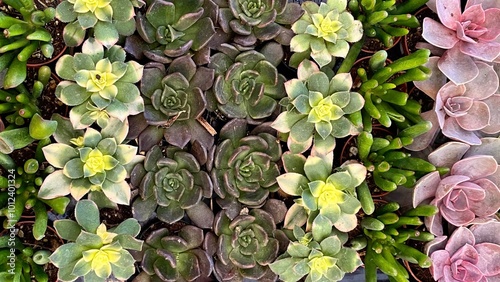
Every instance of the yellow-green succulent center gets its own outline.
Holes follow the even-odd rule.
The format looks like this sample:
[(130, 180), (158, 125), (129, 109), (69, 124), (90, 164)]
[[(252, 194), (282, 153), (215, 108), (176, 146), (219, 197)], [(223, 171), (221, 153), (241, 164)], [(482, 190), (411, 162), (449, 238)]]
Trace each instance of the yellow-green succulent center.
[(314, 106), (312, 110), (314, 115), (319, 119), (323, 121), (329, 121), (338, 119), (337, 112), (342, 110), (339, 107), (333, 103), (331, 99), (323, 99), (323, 100), (319, 102), (316, 106)]
[(321, 189), (320, 192), (318, 199), (318, 207), (322, 207), (341, 202), (343, 202), (343, 192), (337, 189), (333, 184), (329, 183), (325, 183)]
[(326, 17), (320, 22), (319, 26), (317, 26), (319, 33), (320, 36), (322, 37), (336, 33), (337, 31), (341, 29), (342, 25), (343, 24), (339, 21), (335, 20), (331, 20), (330, 18)]
[(313, 258), (309, 263), (309, 265), (313, 271), (318, 272), (322, 274), (326, 274), (328, 270), (332, 265), (331, 260), (327, 257), (323, 256), (321, 257)]
[(107, 76), (106, 74), (99, 71), (91, 71), (91, 78), (95, 85), (101, 90), (106, 86)]
[(86, 161), (84, 166), (85, 166), (91, 171), (95, 173), (99, 173), (104, 172), (105, 168), (105, 160), (103, 154), (98, 150), (93, 150), (89, 155), (88, 159)]

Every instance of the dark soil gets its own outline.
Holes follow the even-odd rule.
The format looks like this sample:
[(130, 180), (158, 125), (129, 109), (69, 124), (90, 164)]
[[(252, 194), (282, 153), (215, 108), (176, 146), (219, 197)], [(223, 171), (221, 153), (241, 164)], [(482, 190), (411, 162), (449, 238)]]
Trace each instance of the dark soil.
[(394, 40), (393, 45), (389, 47), (385, 47), (383, 43), (378, 39), (377, 38), (367, 37), (365, 40), (364, 45), (363, 43), (362, 51), (367, 53), (372, 54), (380, 50), (387, 50), (392, 49), (395, 45), (396, 47), (401, 39), (401, 37), (395, 37)]
[(101, 222), (105, 224), (108, 228), (114, 227), (118, 225), (125, 220), (129, 218), (133, 218), (132, 210), (131, 206), (119, 205), (118, 206), (118, 210), (117, 210), (110, 208), (102, 208), (100, 211), (100, 216)]
[[(432, 276), (430, 272), (429, 268), (422, 268), (417, 264), (415, 264), (409, 263), (405, 261), (405, 266), (407, 269), (411, 277), (410, 276), (410, 281), (419, 282), (430, 282), (435, 281)], [(414, 241), (411, 240), (407, 241), (410, 246), (415, 248), (422, 252), (423, 252), (426, 242)]]
[(136, 238), (143, 240), (145, 240), (151, 233), (152, 232), (160, 229), (165, 228), (169, 230), (169, 234), (175, 234), (181, 229), (188, 224), (186, 222), (180, 221), (170, 224), (160, 221), (156, 221), (148, 226), (148, 227), (144, 228), (140, 235)]

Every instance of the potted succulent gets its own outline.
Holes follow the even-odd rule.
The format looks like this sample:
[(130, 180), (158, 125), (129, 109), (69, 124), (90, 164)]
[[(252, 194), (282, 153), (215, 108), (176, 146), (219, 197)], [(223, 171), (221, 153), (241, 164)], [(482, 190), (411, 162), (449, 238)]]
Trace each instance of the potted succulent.
[[(32, 210), (36, 221), (29, 231), (35, 239), (45, 240), (52, 225), (65, 241), (47, 258), (58, 271), (59, 281), (318, 281), (367, 280), (411, 281), (412, 266), (440, 281), (495, 281), (499, 276), (496, 262), (499, 242), (494, 237), (500, 218), (500, 119), (496, 109), (500, 92), (500, 27), (500, 7), (495, 0), (455, 0), (317, 0), (313, 1), (257, 0), (63, 0), (54, 8), (34, 9), (29, 0), (8, 0), (0, 12), (0, 25), (6, 38), (0, 39), (0, 159), (0, 208), (6, 230), (26, 212)], [(55, 18), (66, 24), (61, 35), (71, 52), (37, 71), (25, 71), (25, 56), (42, 41), (42, 51), (51, 51), (43, 31), (50, 25), (30, 25)], [(41, 268), (32, 263), (30, 248), (13, 252), (28, 263), (18, 263), (15, 275), (1, 272), (6, 281), (44, 280), (44, 276), (27, 277)], [(398, 38), (420, 29), (424, 41), (406, 55), (397, 46)], [(52, 98), (68, 111), (46, 112), (47, 83), (51, 73), (59, 75)], [(418, 20), (416, 13), (425, 3), (438, 17)], [(10, 240), (19, 246), (29, 244), (22, 235)], [(375, 41), (382, 43), (370, 53), (363, 48)], [(7, 17), (7, 12), (18, 10), (21, 14)], [(426, 94), (412, 94), (412, 87)]]

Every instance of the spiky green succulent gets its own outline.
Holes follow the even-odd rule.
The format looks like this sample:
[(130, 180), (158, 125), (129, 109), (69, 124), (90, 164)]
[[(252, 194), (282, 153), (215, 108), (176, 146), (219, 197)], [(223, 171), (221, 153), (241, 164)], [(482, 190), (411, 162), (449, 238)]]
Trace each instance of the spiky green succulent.
[(141, 266), (143, 271), (136, 277), (139, 280), (143, 279), (147, 281), (151, 280), (172, 281), (194, 281), (197, 279), (209, 279), (213, 269), (213, 260), (202, 247), (204, 236), (203, 230), (194, 226), (188, 225), (183, 227), (177, 234), (170, 234), (169, 230), (165, 228), (153, 231), (146, 239), (142, 253), (142, 257)]
[(300, 227), (295, 226), (293, 231), (294, 239), (288, 246), (286, 253), (277, 258), (277, 260), (270, 265), (271, 270), (278, 275), (281, 280), (288, 282), (292, 282), (297, 281), (306, 275), (305, 282), (322, 281), (338, 281), (342, 280), (345, 274), (353, 272), (363, 264), (356, 250), (342, 246), (347, 242), (347, 237), (345, 233), (333, 232), (321, 238), (314, 238), (311, 232), (305, 233)]
[(248, 279), (260, 281), (276, 281), (276, 275), (270, 270), (269, 265), (276, 259), (279, 249), (279, 242), (276, 236), (280, 231), (276, 229), (275, 222), (272, 215), (261, 209), (251, 209), (253, 210), (243, 212), (232, 220), (226, 215), (225, 211), (221, 211), (216, 217), (214, 223), (214, 231), (218, 238), (217, 259), (215, 263), (214, 271), (215, 275), (219, 281), (244, 281)]
[(256, 207), (262, 205), (268, 197), (270, 192), (274, 192), (279, 189), (276, 180), (280, 173), (278, 165), (281, 155), (281, 149), (276, 139), (273, 135), (264, 132), (247, 135), (247, 123), (241, 119), (233, 119), (224, 126), (220, 131), (220, 138), (221, 142), (217, 147), (215, 151), (214, 160), (211, 172), (211, 176), (214, 183), (214, 190), (219, 198), (218, 201), (223, 208), (235, 210), (241, 209), (241, 205)]
[(100, 222), (99, 210), (96, 204), (89, 200), (82, 200), (75, 205), (75, 221), (69, 219), (55, 220), (54, 226), (59, 236), (69, 242), (59, 247), (49, 258), (51, 262), (59, 268), (58, 275), (58, 280), (65, 281), (73, 281), (80, 277), (87, 281), (107, 281), (111, 277), (125, 281), (135, 273), (134, 265), (135, 261), (129, 250), (141, 251), (143, 241), (134, 238), (139, 234), (141, 227), (135, 219), (127, 219), (114, 228), (108, 228), (105, 224)]
[(292, 52), (296, 52), (291, 59), (291, 65), (297, 66), (300, 62), (300, 58), (308, 58), (309, 56), (322, 67), (328, 65), (337, 57), (345, 58), (350, 48), (349, 43), (353, 43), (358, 41), (362, 38), (363, 32), (363, 27), (361, 22), (354, 19), (350, 12), (346, 10), (347, 4), (347, 0), (329, 0), (325, 3), (317, 4), (311, 1), (306, 1), (302, 3), (302, 7), (305, 11), (301, 18), (292, 25), (292, 29), (296, 35), (291, 39), (290, 46)]
[(240, 53), (235, 52), (229, 53), (218, 53), (212, 56), (209, 66), (215, 69), (216, 76), (213, 88), (208, 93), (209, 104), (213, 111), (218, 110), (224, 115), (230, 118), (246, 118), (250, 122), (254, 123), (270, 116), (276, 108), (278, 104), (278, 100), (285, 96), (285, 90), (283, 85), (286, 80), (282, 74), (279, 74), (272, 56), (280, 56), (277, 54), (264, 54), (253, 50)]
[(144, 221), (150, 218), (156, 211), (156, 217), (165, 222), (169, 223), (173, 223), (178, 221), (184, 217), (186, 211), (200, 204), (203, 197), (210, 198), (212, 194), (212, 183), (209, 176), (205, 171), (201, 170), (198, 160), (192, 155), (175, 147), (170, 147), (166, 150), (164, 155), (159, 146), (155, 146), (147, 152), (144, 162), (137, 164), (133, 171), (131, 178), (131, 183), (138, 186), (140, 197), (136, 198), (133, 203), (134, 213), (134, 217), (140, 221)]
[(359, 112), (364, 104), (364, 99), (359, 93), (350, 91), (353, 83), (350, 73), (340, 73), (330, 78), (311, 61), (305, 60), (298, 67), (298, 79), (293, 79), (286, 82), (285, 86), (288, 97), (283, 98), (282, 103), (287, 106), (271, 126), (280, 132), (288, 134), (287, 144), (290, 150), (295, 153), (301, 153), (313, 146), (313, 149), (323, 154), (330, 152), (335, 148), (335, 138), (341, 138), (359, 133), (359, 129), (349, 119), (350, 115)]
[(363, 182), (366, 176), (366, 169), (363, 165), (356, 163), (346, 163), (334, 171), (332, 170), (333, 160), (332, 154), (325, 156), (310, 156), (306, 158), (300, 155), (285, 154), (282, 159), (287, 173), (280, 175), (277, 179), (280, 188), (287, 194), (301, 197), (295, 199), (295, 203), (289, 210), (285, 219), (285, 228), (291, 229), (295, 226), (301, 226), (307, 223), (307, 230), (311, 230), (315, 233), (329, 233), (333, 225), (342, 232), (347, 232), (355, 228), (357, 224), (356, 214), (362, 206), (357, 198), (355, 188)]
[(125, 62), (125, 52), (120, 46), (114, 46), (106, 50), (96, 41), (91, 38), (82, 45), (82, 53), (77, 53), (73, 56), (65, 55), (59, 59), (56, 65), (56, 73), (65, 80), (58, 84), (55, 95), (65, 104), (73, 107), (70, 111), (70, 119), (75, 129), (83, 129), (96, 122), (101, 128), (106, 126), (111, 117), (124, 122), (128, 116), (140, 113), (144, 110), (144, 103), (136, 84), (143, 76), (143, 66), (134, 61)]
[(286, 0), (219, 0), (220, 12), (219, 23), (223, 31), (228, 34), (233, 33), (235, 34), (233, 41), (237, 44), (244, 46), (251, 46), (260, 41), (265, 41), (275, 39), (283, 45), (289, 45), (290, 36), (282, 36), (290, 31), (287, 27), (296, 21), (304, 12), (297, 3), (290, 3)]

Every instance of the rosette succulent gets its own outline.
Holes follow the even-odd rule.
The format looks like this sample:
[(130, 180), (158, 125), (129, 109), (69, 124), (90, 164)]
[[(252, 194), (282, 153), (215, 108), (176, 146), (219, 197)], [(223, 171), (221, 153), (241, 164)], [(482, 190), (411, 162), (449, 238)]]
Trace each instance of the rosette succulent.
[(213, 259), (201, 248), (204, 238), (203, 230), (194, 226), (187, 225), (181, 228), (177, 234), (169, 234), (168, 229), (164, 228), (153, 231), (146, 239), (143, 248), (141, 266), (143, 270), (133, 281), (195, 281), (208, 280), (213, 270)]
[(306, 159), (300, 155), (292, 155), (288, 154), (283, 156), (283, 161), (286, 173), (279, 176), (277, 180), (282, 191), (291, 196), (300, 196), (288, 211), (285, 220), (285, 228), (291, 229), (295, 226), (302, 226), (307, 222), (306, 230), (312, 230), (313, 234), (319, 234), (330, 233), (332, 226), (343, 232), (347, 232), (355, 228), (357, 224), (356, 214), (362, 206), (357, 198), (355, 188), (361, 184), (365, 179), (367, 171), (363, 165), (356, 163), (346, 163), (332, 172), (333, 159), (332, 154), (322, 157), (310, 156)]
[(500, 28), (497, 21), (500, 17), (500, 4), (495, 1), (470, 0), (466, 3), (464, 12), (462, 12), (460, 0), (434, 0), (430, 6), (439, 15), (440, 23), (430, 18), (424, 18), (422, 36), (426, 41), (435, 46), (446, 50), (438, 62), (438, 67), (450, 80), (459, 85), (469, 82), (479, 75), (479, 70), (474, 59), (491, 62), (497, 58), (500, 54), (500, 43), (497, 39), (500, 34)]
[[(149, 64), (145, 69), (140, 88), (145, 101), (144, 117), (146, 121), (131, 122), (131, 126), (146, 129), (145, 133), (138, 136), (139, 145), (142, 150), (149, 150), (152, 145), (160, 142), (162, 136), (171, 144), (183, 148), (188, 142), (197, 140), (206, 148), (211, 147), (214, 141), (212, 135), (202, 125), (200, 121), (206, 107), (206, 100), (204, 92), (212, 86), (214, 74), (214, 70), (204, 67), (198, 67), (190, 57), (187, 55), (174, 59), (167, 70), (162, 64), (156, 63)], [(147, 124), (152, 125), (147, 128)]]
[(437, 58), (433, 58), (428, 65), (433, 73), (431, 79), (416, 83), (416, 86), (427, 94), (427, 95), (435, 100), (434, 110), (427, 112), (421, 114), (434, 125), (431, 131), (417, 139), (424, 147), (432, 142), (439, 129), (445, 136), (455, 140), (461, 141), (471, 145), (477, 145), (481, 143), (480, 136), (488, 134), (495, 134), (500, 132), (500, 116), (496, 110), (500, 105), (500, 95), (497, 91), (499, 86), (499, 79), (493, 67), (483, 62), (475, 62), (479, 74), (469, 82), (459, 85), (456, 84), (452, 81), (447, 82), (438, 68), (439, 62)]
[(276, 236), (282, 231), (276, 229), (275, 221), (272, 215), (261, 209), (253, 209), (250, 211), (243, 212), (231, 220), (224, 211), (219, 212), (216, 217), (214, 223), (214, 232), (218, 236), (217, 249), (214, 271), (216, 278), (220, 281), (244, 281), (248, 279), (259, 281), (276, 281), (276, 275), (270, 270), (269, 266), (277, 257), (279, 249), (279, 242)]
[(230, 209), (229, 213), (234, 217), (234, 213), (238, 213), (242, 205), (253, 207), (257, 207), (263, 205), (270, 193), (278, 190), (278, 185), (275, 179), (280, 175), (278, 165), (281, 155), (281, 149), (275, 137), (269, 133), (261, 132), (262, 133), (254, 132), (247, 136), (247, 123), (241, 119), (234, 119), (229, 122), (221, 129), (219, 134), (221, 142), (217, 147), (214, 154), (210, 173), (214, 186), (214, 190), (219, 198), (218, 203), (225, 209)]
[(307, 150), (313, 145), (313, 149), (323, 154), (333, 151), (335, 144), (335, 138), (341, 138), (359, 133), (359, 129), (349, 120), (349, 115), (358, 112), (363, 108), (364, 100), (359, 93), (350, 91), (353, 83), (350, 73), (338, 73), (331, 79), (313, 63), (305, 59), (298, 67), (298, 79), (289, 80), (285, 84), (286, 91), (288, 96), (282, 100), (282, 104), (286, 104), (286, 109), (273, 122), (272, 127), (282, 133), (288, 133), (287, 145), (292, 153), (301, 153)]
[[(202, 198), (211, 198), (212, 192), (212, 183), (209, 176), (205, 171), (201, 170), (198, 160), (192, 155), (175, 147), (166, 148), (165, 156), (159, 146), (155, 146), (147, 152), (144, 163), (140, 163), (135, 166), (131, 174), (131, 181), (132, 185), (139, 187), (139, 197), (134, 200), (133, 207), (134, 217), (140, 221), (144, 221), (152, 217), (156, 210), (156, 216), (162, 221), (169, 223), (173, 223), (178, 221), (183, 218), (185, 212), (191, 209), (194, 213), (200, 205), (207, 206), (201, 202)], [(210, 218), (207, 223), (199, 223), (203, 226), (211, 224)]]
[(105, 51), (102, 45), (90, 38), (82, 45), (82, 53), (77, 53), (73, 56), (65, 55), (60, 58), (56, 65), (56, 73), (65, 80), (58, 84), (55, 95), (65, 104), (73, 107), (70, 111), (70, 119), (75, 129), (83, 129), (96, 122), (103, 129), (111, 118), (116, 118), (123, 122), (128, 116), (138, 114), (144, 110), (144, 103), (138, 88), (134, 84), (141, 79), (143, 72), (143, 66), (134, 61), (125, 62), (125, 52), (120, 46), (114, 46)]
[[(433, 172), (420, 179), (415, 186), (413, 201), (415, 207), (424, 201), (428, 201), (439, 208), (439, 213), (433, 216), (426, 218), (426, 225), (433, 234), (438, 235), (443, 235), (442, 219), (455, 226), (465, 226), (493, 215), (500, 209), (500, 190), (496, 182), (490, 180), (496, 172), (498, 168), (497, 162), (493, 156), (485, 155), (477, 155), (468, 157), (455, 162), (451, 167), (450, 174), (444, 177), (440, 177), (438, 172)], [(441, 150), (433, 153), (430, 159), (439, 158), (441, 154), (449, 151), (445, 150)]]
[(134, 18), (135, 12), (133, 7), (139, 7), (143, 5), (143, 1), (131, 0), (64, 0), (59, 3), (56, 9), (56, 17), (61, 21), (68, 24), (64, 27), (63, 35), (66, 46), (79, 46), (85, 39), (87, 30), (92, 30), (96, 40), (108, 48), (115, 44), (118, 40), (120, 36), (131, 36), (136, 30)]
[(209, 66), (215, 70), (216, 76), (212, 90), (207, 93), (209, 104), (212, 111), (218, 110), (225, 116), (229, 118), (246, 118), (249, 122), (254, 123), (270, 116), (276, 108), (278, 104), (278, 100), (285, 96), (285, 90), (283, 85), (287, 79), (276, 69), (275, 57), (280, 55), (274, 53), (264, 54), (258, 52), (254, 50), (238, 53), (231, 49), (234, 52), (218, 53), (212, 56)]
[(298, 3), (290, 3), (286, 0), (252, 0), (248, 1), (244, 0), (217, 0), (216, 3), (220, 6), (219, 15), (219, 22), (220, 26), (225, 33), (235, 33), (233, 40), (236, 44), (244, 46), (252, 46), (258, 41), (265, 41), (275, 39), (283, 45), (288, 45), (290, 40), (289, 35), (284, 37), (284, 34), (290, 33), (290, 30), (286, 27), (294, 23), (303, 13)]
[(300, 58), (306, 58), (310, 56), (317, 63), (322, 67), (328, 65), (337, 57), (345, 58), (349, 50), (349, 43), (353, 43), (359, 41), (363, 35), (363, 27), (361, 22), (354, 19), (350, 12), (346, 10), (348, 1), (329, 0), (325, 3), (323, 2), (319, 5), (311, 1), (306, 1), (301, 5), (305, 12), (301, 18), (292, 25), (292, 30), (296, 35), (291, 39), (290, 46), (291, 51), (297, 53), (292, 55), (291, 64), (297, 66), (300, 62)]
[(138, 12), (136, 24), (139, 37), (134, 36), (127, 38), (126, 49), (139, 59), (144, 55), (152, 60), (163, 63), (169, 63), (174, 58), (188, 54), (198, 56), (197, 64), (203, 64), (208, 62), (209, 51), (208, 44), (215, 33), (214, 23), (216, 22), (218, 9), (217, 5), (211, 0), (156, 0), (158, 1), (147, 1), (147, 9), (145, 13)]
[[(52, 199), (70, 194), (78, 201), (88, 193), (99, 193), (101, 198), (106, 198), (112, 202), (119, 204), (128, 205), (130, 201), (131, 193), (129, 184), (125, 181), (131, 166), (142, 160), (142, 156), (136, 156), (137, 147), (122, 143), (128, 131), (128, 125), (115, 120), (109, 122), (107, 127), (100, 132), (92, 128), (88, 128), (84, 133), (80, 131), (72, 131), (71, 124), (64, 126), (59, 124), (55, 134), (58, 143), (49, 144), (42, 149), (45, 157), (52, 166), (58, 169), (46, 177), (39, 190), (38, 197), (42, 199)], [(66, 138), (60, 137), (68, 131), (73, 135)]]
[(278, 257), (277, 260), (270, 265), (271, 270), (278, 275), (280, 279), (286, 282), (295, 281), (299, 281), (302, 277), (306, 276), (305, 281), (338, 281), (342, 280), (345, 274), (354, 272), (362, 263), (358, 253), (353, 249), (342, 246), (347, 242), (347, 237), (345, 233), (332, 233), (318, 240), (314, 239), (311, 232), (306, 233), (299, 227), (295, 226), (293, 231), (294, 239), (288, 246), (286, 253)]
[(49, 258), (52, 263), (59, 268), (58, 275), (58, 281), (74, 281), (81, 276), (86, 281), (107, 281), (111, 278), (126, 280), (135, 273), (135, 260), (128, 250), (141, 251), (143, 241), (134, 238), (139, 234), (141, 227), (135, 219), (127, 219), (114, 228), (108, 229), (104, 223), (100, 223), (99, 209), (95, 203), (89, 200), (82, 200), (75, 205), (75, 221), (69, 219), (55, 220), (54, 226), (59, 236), (69, 242), (58, 248)]
[(470, 229), (463, 227), (457, 228), (448, 239), (444, 236), (437, 238), (426, 246), (429, 250), (432, 262), (431, 273), (434, 279), (441, 282), (453, 282), (458, 281), (463, 282), (496, 281), (500, 278), (500, 241), (498, 235), (500, 231), (500, 222), (489, 222), (484, 224), (473, 225)]

